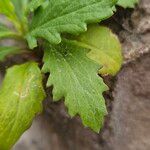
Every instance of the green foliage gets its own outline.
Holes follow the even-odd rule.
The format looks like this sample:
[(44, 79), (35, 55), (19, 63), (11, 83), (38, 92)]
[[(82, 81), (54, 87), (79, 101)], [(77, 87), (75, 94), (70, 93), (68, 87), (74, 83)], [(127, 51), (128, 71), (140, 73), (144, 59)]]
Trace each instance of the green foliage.
[(0, 48), (0, 61), (2, 61), (6, 58), (5, 57), (10, 55), (19, 53), (20, 51), (21, 50), (17, 47), (10, 47), (6, 46), (8, 47), (4, 46), (6, 47), (3, 46), (1, 47)]
[(27, 17), (25, 11), (26, 13), (26, 8), (29, 1), (30, 0), (0, 0), (0, 14), (3, 14), (4, 15), (12, 22), (16, 29), (19, 33), (20, 34), (24, 34), (22, 33), (27, 32)]
[(114, 75), (118, 72), (121, 66), (122, 62), (121, 46), (119, 41), (117, 37), (111, 32), (111, 30), (105, 27), (97, 25), (91, 25), (93, 26), (89, 26), (88, 31), (80, 35), (77, 39), (79, 43), (77, 43), (81, 46), (91, 50), (88, 54), (88, 57), (92, 59), (98, 63), (103, 66), (99, 71), (100, 74), (105, 75), (109, 74)]
[(0, 0), (0, 13), (6, 16), (11, 20), (15, 20), (16, 19), (16, 15), (14, 9), (14, 7), (11, 1), (9, 0)]
[(38, 8), (45, 0), (33, 0), (29, 3), (28, 8), (28, 10), (32, 11), (32, 12)]
[(4, 38), (8, 38), (16, 36), (15, 35), (15, 33), (9, 29), (9, 28), (4, 25), (0, 23), (0, 39)]
[(139, 0), (119, 0), (118, 3), (118, 5), (123, 7), (126, 8), (134, 8), (135, 4), (137, 4)]
[(16, 14), (15, 11), (14, 5), (12, 4), (11, 0), (0, 0), (0, 14), (2, 14), (6, 16), (14, 25), (16, 28), (17, 29), (19, 30), (20, 29), (20, 25)]
[(42, 85), (42, 78), (41, 73), (36, 63), (28, 62), (30, 63), (22, 64), (24, 65), (15, 66), (7, 70), (7, 73), (4, 80), (0, 90), (0, 149), (3, 150), (7, 150), (11, 148), (14, 143), (15, 143), (24, 131), (30, 127), (32, 120), (35, 116), (37, 113), (41, 112), (42, 108), (42, 100), (43, 100), (45, 96), (44, 91)]
[[(10, 22), (9, 27), (5, 26), (4, 22), (0, 23), (0, 61), (2, 61), (9, 55), (20, 53), (22, 49), (31, 54), (30, 49), (36, 47), (38, 38), (42, 38), (39, 48), (44, 47), (44, 64), (42, 69), (43, 73), (50, 73), (47, 83), (47, 86), (53, 86), (53, 94), (54, 102), (64, 98), (65, 104), (71, 117), (78, 115), (81, 117), (83, 124), (97, 132), (101, 129), (107, 112), (103, 96), (103, 92), (108, 89), (103, 80), (98, 74), (105, 75), (115, 75), (119, 70), (122, 63), (121, 46), (118, 39), (108, 28), (95, 24), (87, 26), (89, 24), (94, 23), (98, 23), (112, 16), (116, 10), (115, 6), (119, 5), (125, 8), (128, 7), (133, 7), (137, 2), (137, 0), (119, 0), (117, 4), (117, 0), (30, 0), (0, 0), (0, 13)], [(22, 65), (15, 66), (7, 70), (7, 72), (0, 90), (0, 150), (9, 150), (25, 130), (30, 126), (35, 115), (42, 111), (41, 103), (45, 96), (45, 95), (42, 85), (42, 74), (36, 62), (29, 62)], [(28, 57), (28, 59), (38, 60), (41, 67), (42, 61), (38, 52)], [(13, 38), (13, 42), (7, 46), (1, 45), (1, 39)]]
[(27, 7), (30, 0), (11, 0), (13, 4), (15, 9), (15, 13), (17, 17), (17, 18), (19, 21), (21, 33), (22, 31), (23, 33), (27, 32), (28, 28), (27, 30), (27, 22), (28, 24), (27, 17)]
[(56, 101), (65, 96), (65, 104), (68, 108), (69, 113), (71, 116), (80, 115), (84, 125), (90, 127), (95, 131), (98, 132), (103, 123), (104, 117), (107, 113), (104, 99), (102, 93), (108, 89), (101, 78), (97, 75), (97, 71), (101, 67), (96, 64), (86, 57), (87, 50), (83, 48), (76, 46), (74, 42), (68, 41), (64, 41), (60, 44), (55, 46), (53, 45), (47, 45), (45, 49), (44, 62), (43, 70), (45, 73), (52, 72), (48, 80), (47, 86), (54, 85), (53, 94), (53, 99)]
[(50, 0), (49, 4), (48, 5), (45, 9), (40, 9), (33, 18), (32, 22), (30, 26), (30, 32), (26, 35), (29, 45), (30, 48), (33, 48), (37, 46), (36, 38), (41, 37), (54, 44), (57, 44), (61, 42), (61, 38), (60, 33), (64, 33), (78, 34), (82, 32), (85, 32), (87, 29), (86, 25), (89, 23), (98, 22), (107, 18), (111, 16), (113, 13), (112, 7), (116, 4), (116, 0), (86, 0), (56, 0)]

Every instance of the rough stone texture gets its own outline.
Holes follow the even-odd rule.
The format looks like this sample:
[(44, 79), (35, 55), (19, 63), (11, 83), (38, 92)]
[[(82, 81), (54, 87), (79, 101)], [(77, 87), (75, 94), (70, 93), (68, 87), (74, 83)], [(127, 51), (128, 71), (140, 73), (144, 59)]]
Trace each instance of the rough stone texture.
[(117, 78), (117, 82), (115, 88), (113, 92), (114, 99), (113, 110), (111, 114), (111, 120), (110, 124), (112, 129), (111, 138), (111, 142), (107, 144), (115, 150), (149, 150), (150, 148), (150, 93), (150, 54), (147, 54), (139, 59), (135, 62), (130, 63), (122, 69)]
[(42, 115), (35, 120), (32, 126), (22, 137), (13, 150), (101, 150), (149, 150), (150, 148), (150, 74), (150, 0), (142, 0), (137, 8), (133, 11), (132, 9), (124, 10), (119, 7), (118, 13), (109, 20), (103, 23), (106, 24), (118, 35), (123, 46), (124, 64), (120, 72), (115, 79), (109, 78), (105, 80), (110, 84), (111, 90), (105, 94), (109, 114), (106, 119), (105, 125), (100, 134), (96, 134), (89, 129), (83, 127), (79, 118), (78, 117), (71, 119), (67, 114), (63, 102), (55, 103), (51, 102), (51, 94), (45, 104), (45, 110)]

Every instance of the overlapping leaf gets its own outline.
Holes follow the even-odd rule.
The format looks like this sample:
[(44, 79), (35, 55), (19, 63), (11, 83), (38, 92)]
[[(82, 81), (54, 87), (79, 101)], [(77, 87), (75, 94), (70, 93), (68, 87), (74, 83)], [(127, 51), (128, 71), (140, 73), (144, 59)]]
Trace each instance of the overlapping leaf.
[(118, 3), (118, 5), (123, 7), (126, 8), (134, 8), (135, 4), (137, 4), (139, 0), (119, 0)]
[(41, 112), (42, 108), (42, 107), (41, 103), (45, 96), (42, 85), (42, 76), (37, 64), (35, 63), (30, 62), (19, 66), (15, 66), (7, 70), (7, 73), (3, 82), (2, 86), (0, 90), (0, 149), (3, 150), (7, 150), (11, 148), (12, 146), (18, 139), (25, 130), (28, 129), (31, 124), (33, 119), (37, 113)]
[(68, 41), (64, 41), (60, 44), (55, 46), (51, 45), (47, 45), (45, 49), (43, 72), (50, 72), (50, 76), (48, 80), (47, 86), (54, 85), (53, 94), (53, 98), (55, 101), (59, 100), (64, 97), (65, 99), (65, 104), (68, 108), (69, 113), (71, 116), (80, 115), (84, 125), (89, 127), (93, 129), (94, 131), (98, 132), (102, 126), (104, 118), (107, 112), (104, 99), (102, 93), (107, 90), (107, 86), (104, 83), (102, 79), (97, 74), (100, 66), (94, 63), (93, 61), (86, 57), (87, 49), (82, 48), (75, 45), (77, 43)]
[(61, 42), (61, 38), (60, 34), (65, 32), (68, 33), (74, 34), (78, 34), (87, 30), (87, 29), (86, 25), (89, 23), (98, 22), (109, 17), (113, 14), (113, 9), (112, 7), (116, 4), (117, 0), (66, 0), (51, 0), (48, 5), (45, 9), (40, 9), (33, 18), (33, 20), (30, 27), (30, 32), (26, 35), (30, 48), (34, 48), (37, 44), (36, 38), (41, 37), (49, 41), (50, 43), (57, 44)]
[(81, 46), (91, 50), (88, 54), (88, 57), (92, 59), (98, 63), (103, 66), (99, 71), (100, 74), (105, 75), (109, 74), (114, 75), (118, 72), (120, 68), (122, 63), (121, 46), (121, 45), (116, 35), (111, 32), (111, 30), (105, 27), (97, 25), (92, 25), (88, 27), (88, 31), (80, 35), (77, 39), (79, 43), (77, 43)]

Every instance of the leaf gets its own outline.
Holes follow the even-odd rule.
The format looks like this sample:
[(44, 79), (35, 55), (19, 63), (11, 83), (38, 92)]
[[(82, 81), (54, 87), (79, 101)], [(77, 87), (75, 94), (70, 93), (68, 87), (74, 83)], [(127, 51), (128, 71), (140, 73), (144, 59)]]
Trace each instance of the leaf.
[(29, 2), (29, 0), (11, 0), (14, 6), (15, 12), (16, 15), (21, 25), (21, 28), (24, 28), (20, 30), (26, 30), (23, 32), (27, 31), (27, 22), (28, 24), (27, 17), (28, 17), (26, 11), (27, 11), (27, 7)]
[(137, 4), (139, 0), (119, 0), (118, 3), (118, 5), (123, 7), (126, 8), (134, 8), (135, 6), (135, 4)]
[(3, 38), (10, 37), (14, 35), (14, 33), (8, 28), (7, 27), (0, 23), (0, 39)]
[(28, 11), (29, 10), (32, 12), (36, 9), (45, 1), (47, 0), (33, 0), (29, 3), (28, 7)]
[(11, 148), (12, 146), (18, 139), (25, 130), (29, 128), (31, 124), (33, 119), (37, 113), (41, 112), (42, 108), (42, 100), (44, 99), (45, 95), (42, 85), (42, 78), (40, 70), (37, 64), (33, 62), (30, 62), (25, 64), (12, 67), (7, 70), (7, 73), (4, 80), (0, 90), (0, 149), (3, 150), (7, 150)]
[(15, 13), (16, 13), (18, 18), (21, 20), (23, 19), (21, 18), (27, 17), (25, 15), (27, 14), (25, 14), (29, 1), (30, 0), (11, 0), (13, 4), (15, 9)]
[(9, 18), (13, 20), (16, 16), (15, 17), (14, 7), (11, 1), (12, 0), (0, 0), (0, 13), (4, 14), (5, 15)]
[(103, 66), (99, 71), (100, 74), (105, 75), (109, 74), (111, 75), (115, 75), (120, 69), (122, 62), (121, 45), (117, 37), (117, 36), (114, 35), (109, 28), (97, 25), (91, 25), (90, 27), (89, 25), (88, 31), (80, 35), (77, 39), (80, 42), (79, 45), (91, 50), (88, 54), (87, 56), (98, 63)]
[(19, 53), (20, 51), (20, 49), (16, 47), (2, 47), (4, 46), (0, 47), (0, 61), (3, 61), (4, 60), (6, 56)]
[(14, 22), (15, 27), (19, 29), (20, 27), (20, 25), (17, 18), (15, 11), (15, 9), (12, 2), (10, 1), (12, 0), (0, 0), (0, 14), (2, 14), (6, 16), (13, 24)]
[(89, 127), (93, 129), (94, 131), (98, 132), (103, 125), (104, 117), (107, 113), (104, 99), (102, 93), (107, 90), (107, 86), (104, 83), (102, 79), (96, 74), (100, 66), (96, 64), (91, 60), (86, 57), (87, 49), (82, 48), (75, 45), (75, 42), (68, 41), (64, 41), (60, 44), (55, 46), (51, 45), (47, 45), (45, 50), (43, 72), (49, 72), (51, 73), (47, 83), (47, 87), (48, 86), (54, 85), (53, 93), (53, 97), (54, 101), (56, 101), (64, 97), (65, 99), (65, 104), (68, 108), (69, 113), (71, 116), (80, 115), (84, 125)]
[(61, 38), (60, 34), (63, 33), (78, 34), (87, 30), (87, 24), (95, 22), (98, 22), (105, 19), (109, 17), (113, 14), (113, 8), (112, 8), (116, 3), (117, 0), (65, 0), (51, 0), (48, 5), (45, 9), (40, 9), (33, 18), (33, 20), (30, 26), (30, 30), (26, 37), (30, 48), (33, 48), (37, 46), (37, 43), (36, 38), (43, 38), (47, 40), (51, 43), (54, 44), (58, 44), (61, 42)]
[(0, 14), (2, 14), (6, 16), (9, 20), (10, 21), (11, 21), (18, 32), (20, 34), (22, 34), (27, 31), (27, 17), (25, 13), (28, 1), (29, 0), (0, 0)]

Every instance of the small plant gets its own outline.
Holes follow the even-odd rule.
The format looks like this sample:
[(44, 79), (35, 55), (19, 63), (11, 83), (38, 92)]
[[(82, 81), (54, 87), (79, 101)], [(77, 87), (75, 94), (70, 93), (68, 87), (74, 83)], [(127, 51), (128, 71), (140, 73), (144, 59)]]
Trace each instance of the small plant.
[[(20, 65), (13, 66), (7, 70), (5, 77), (0, 90), (0, 150), (7, 150), (12, 147), (25, 130), (29, 128), (35, 115), (42, 111), (42, 102), (46, 96), (44, 90), (42, 81), (46, 73), (50, 73), (46, 86), (53, 86), (53, 96), (54, 102), (64, 98), (65, 104), (71, 117), (78, 115), (81, 117), (83, 124), (98, 133), (102, 126), (107, 112), (104, 99), (102, 93), (108, 89), (107, 85), (103, 81), (102, 77), (106, 75), (115, 75), (119, 70), (122, 63), (121, 46), (117, 37), (106, 27), (97, 24), (113, 15), (115, 11), (115, 6), (118, 5), (125, 7), (133, 7), (137, 0), (108, 0), (23, 0), (0, 0), (0, 12), (1, 16), (0, 25), (0, 40), (9, 39), (13, 39), (15, 42), (8, 46), (8, 44), (0, 44), (0, 61), (5, 60), (8, 56), (18, 54), (24, 55), (25, 51), (32, 55), (32, 52), (37, 50), (37, 47), (43, 50), (44, 55), (43, 60), (36, 62), (31, 59), (30, 61)], [(43, 66), (39, 67), (38, 63), (42, 64), (43, 61)], [(9, 26), (5, 21), (10, 21)]]

